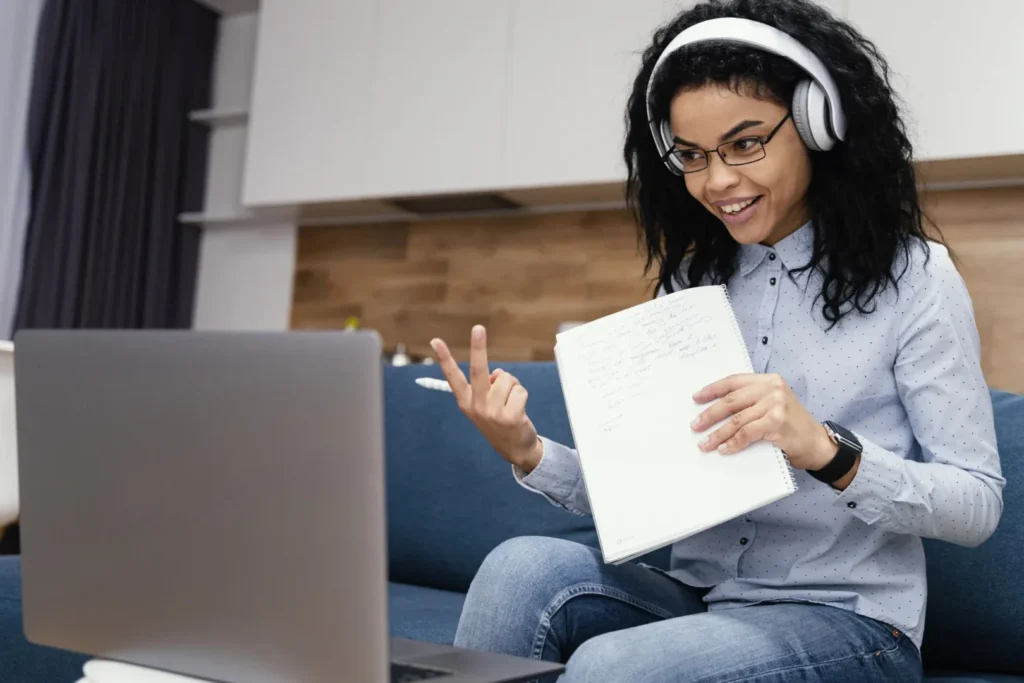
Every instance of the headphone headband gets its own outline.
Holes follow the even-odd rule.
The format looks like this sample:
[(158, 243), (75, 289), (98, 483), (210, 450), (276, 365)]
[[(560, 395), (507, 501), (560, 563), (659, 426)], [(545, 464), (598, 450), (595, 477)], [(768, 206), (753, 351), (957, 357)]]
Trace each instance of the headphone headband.
[(837, 87), (824, 63), (811, 51), (791, 36), (773, 27), (752, 20), (735, 17), (724, 17), (709, 20), (696, 24), (684, 30), (669, 43), (656, 62), (649, 80), (646, 93), (647, 114), (650, 127), (660, 151), (664, 155), (671, 147), (671, 137), (663, 138), (663, 123), (655, 120), (652, 110), (651, 95), (655, 78), (662, 65), (671, 54), (685, 46), (701, 42), (722, 41), (742, 44), (769, 52), (785, 58), (802, 68), (821, 89), (828, 104), (827, 110), (829, 134), (837, 140), (844, 140), (846, 131), (846, 121)]

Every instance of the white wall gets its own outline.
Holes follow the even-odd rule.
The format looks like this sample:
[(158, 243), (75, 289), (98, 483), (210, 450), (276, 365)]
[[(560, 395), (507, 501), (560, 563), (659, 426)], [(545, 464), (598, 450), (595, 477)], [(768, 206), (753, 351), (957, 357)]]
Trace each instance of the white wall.
[(202, 295), (197, 297), (193, 325), (198, 330), (283, 330), (289, 327), (295, 263), (296, 229), (291, 223), (255, 227), (226, 227), (206, 230), (202, 243), (198, 276), (198, 290)]
[[(228, 121), (212, 124), (204, 212), (215, 219), (204, 221), (192, 327), (203, 330), (283, 330), (289, 327), (295, 260), (296, 227), (288, 222), (270, 224), (250, 218), (241, 204), (241, 182), (246, 152), (247, 120), (233, 118)], [(259, 16), (256, 12), (222, 17), (215, 61), (212, 110), (249, 109), (254, 57)]]
[(31, 174), (29, 165), (26, 136), (36, 31), (43, 4), (42, 0), (6, 0), (0, 3), (0, 339), (9, 339), (12, 334), (21, 282), (23, 254), (30, 209)]

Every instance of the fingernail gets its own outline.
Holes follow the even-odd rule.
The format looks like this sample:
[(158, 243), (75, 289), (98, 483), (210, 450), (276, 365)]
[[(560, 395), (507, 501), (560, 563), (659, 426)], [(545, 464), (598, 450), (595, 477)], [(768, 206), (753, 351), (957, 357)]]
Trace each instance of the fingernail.
[(438, 339), (434, 339), (429, 342), (429, 344), (433, 351), (437, 352), (438, 348)]
[(475, 325), (472, 330), (472, 339), (475, 341), (479, 341), (482, 339), (484, 331), (483, 327), (480, 325)]
[(729, 449), (729, 445), (724, 443), (719, 446), (718, 451), (723, 453), (727, 452)]
[(699, 442), (699, 446), (703, 449), (704, 448), (709, 444), (710, 440), (710, 436), (707, 436)]
[(697, 416), (691, 423), (691, 427), (696, 429), (699, 425), (701, 421), (701, 416)]

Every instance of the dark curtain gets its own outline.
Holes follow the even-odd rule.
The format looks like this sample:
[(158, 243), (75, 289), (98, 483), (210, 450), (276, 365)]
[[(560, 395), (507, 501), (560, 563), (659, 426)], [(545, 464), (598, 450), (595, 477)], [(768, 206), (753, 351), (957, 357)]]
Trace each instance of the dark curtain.
[(40, 19), (30, 104), (28, 141), (33, 187), (16, 328), (175, 328), (190, 327), (199, 244), (198, 228), (177, 223), (177, 213), (200, 204), (205, 183), (206, 135), (203, 128), (188, 121), (189, 110), (208, 107), (218, 16), (193, 0), (48, 0)]

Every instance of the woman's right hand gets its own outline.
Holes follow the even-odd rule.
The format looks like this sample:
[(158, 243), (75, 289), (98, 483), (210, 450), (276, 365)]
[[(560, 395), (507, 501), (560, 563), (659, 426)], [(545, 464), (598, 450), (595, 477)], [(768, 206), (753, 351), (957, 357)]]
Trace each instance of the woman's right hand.
[(527, 391), (512, 374), (499, 369), (492, 375), (488, 368), (485, 327), (477, 324), (472, 330), (470, 348), (470, 377), (468, 381), (452, 356), (445, 342), (440, 339), (431, 340), (431, 344), (441, 368), (452, 390), (459, 407), (504, 459), (528, 473), (536, 467), (543, 454), (543, 445), (532, 422), (526, 414)]

